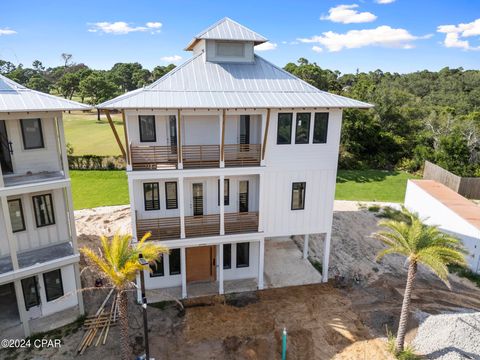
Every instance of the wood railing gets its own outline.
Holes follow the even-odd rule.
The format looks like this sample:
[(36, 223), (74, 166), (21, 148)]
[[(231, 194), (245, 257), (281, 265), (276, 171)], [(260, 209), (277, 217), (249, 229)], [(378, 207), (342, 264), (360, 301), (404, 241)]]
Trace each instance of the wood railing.
[(220, 161), (220, 145), (182, 145), (183, 163), (183, 168), (192, 168), (215, 167), (219, 167)]
[(176, 239), (180, 238), (180, 217), (168, 217), (164, 218), (146, 219), (137, 220), (136, 224), (137, 232), (137, 236), (139, 240), (146, 234), (149, 230), (152, 234), (149, 240), (161, 240)]
[(239, 233), (254, 232), (258, 232), (258, 212), (245, 212), (241, 213), (225, 213), (224, 220), (225, 234)]
[(219, 235), (220, 231), (220, 214), (210, 214), (212, 215), (193, 216), (189, 216), (185, 217), (185, 233), (186, 237), (193, 237), (215, 235)]
[(160, 146), (138, 145), (131, 145), (130, 150), (132, 166), (133, 170), (154, 170), (161, 169), (176, 168), (178, 159), (177, 150), (177, 146)]
[(224, 159), (226, 167), (235, 166), (259, 166), (261, 159), (261, 144), (225, 144), (224, 147)]

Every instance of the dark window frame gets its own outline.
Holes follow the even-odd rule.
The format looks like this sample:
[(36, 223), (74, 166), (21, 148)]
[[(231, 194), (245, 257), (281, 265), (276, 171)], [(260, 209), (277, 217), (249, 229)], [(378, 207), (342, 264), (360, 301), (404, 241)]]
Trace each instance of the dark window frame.
[[(277, 145), (290, 145), (292, 144), (292, 140), (293, 122), (293, 113), (278, 113), (277, 122), (277, 142), (276, 140)], [(289, 131), (289, 135), (288, 142), (279, 142), (280, 138), (279, 135), (280, 123), (280, 119), (281, 115), (288, 115), (290, 116)]]
[[(24, 150), (29, 150), (40, 149), (45, 148), (45, 144), (44, 140), (42, 123), (41, 118), (31, 118), (29, 119), (20, 119), (20, 124), (22, 136), (23, 146)], [(39, 130), (41, 141), (41, 145), (39, 146), (26, 147), (25, 137), (25, 134), (24, 121), (28, 121), (26, 120), (34, 120), (38, 121), (39, 126)]]
[[(145, 182), (144, 181), (143, 186), (144, 210), (147, 211), (155, 211), (160, 210), (160, 198), (159, 183), (157, 182)], [(155, 208), (155, 199), (149, 200), (146, 199), (146, 185), (156, 185), (156, 194), (158, 199), (157, 203), (159, 208)], [(152, 208), (147, 208), (147, 204), (150, 200), (152, 203)], [(155, 193), (155, 191), (153, 191), (153, 196)], [(152, 190), (155, 188), (153, 186)]]
[[(178, 186), (176, 181), (167, 181), (169, 182), (165, 182), (165, 200), (166, 208), (167, 210), (178, 209)], [(168, 193), (167, 189), (168, 185), (173, 185), (171, 184), (175, 185), (175, 206), (173, 206), (169, 205)]]
[[(326, 144), (328, 141), (328, 137), (329, 117), (329, 113), (327, 112), (316, 112), (314, 115), (313, 139), (312, 140), (313, 144)], [(325, 122), (324, 137), (320, 139), (316, 138), (317, 123), (323, 122), (324, 120)], [(322, 116), (326, 114), (326, 118), (318, 119), (317, 118), (317, 114)], [(316, 122), (318, 121), (316, 120), (322, 120), (320, 121)]]
[[(295, 144), (309, 144), (310, 133), (311, 119), (311, 113), (307, 112), (298, 112), (297, 114), (296, 112), (295, 127)], [(306, 133), (306, 140), (302, 141), (301, 142), (298, 136), (299, 124), (299, 116), (303, 116), (301, 115), (308, 115), (308, 120), (309, 121), (305, 120), (308, 125), (307, 124)], [(300, 129), (302, 129), (302, 127), (300, 124)]]
[[(12, 203), (10, 202), (14, 202), (18, 201), (19, 203), (20, 212), (22, 221), (22, 225), (23, 225), (22, 229), (20, 229), (14, 230), (12, 225), (12, 232), (14, 233), (24, 231), (26, 230), (25, 217), (24, 218), (23, 206), (21, 198), (18, 198), (14, 199), (8, 200), (8, 204)], [(9, 217), (11, 218), (11, 216)], [(11, 219), (9, 220), (11, 221)]]
[[(35, 276), (28, 277), (21, 280), (22, 289), (22, 293), (24, 298), (24, 304), (27, 312), (30, 308), (41, 305), (40, 304), (40, 296), (38, 286), (38, 281), (37, 276), (33, 275)], [(36, 303), (32, 305), (27, 305), (27, 303), (25, 301), (26, 297), (24, 284), (23, 281), (30, 278), (32, 278), (34, 279), (35, 289), (36, 299)]]
[[(223, 244), (223, 269), (231, 269), (232, 267), (232, 244)], [(227, 252), (225, 251), (226, 247), (229, 247), (229, 255), (227, 258), (226, 254)]]
[[(155, 142), (157, 141), (156, 126), (156, 120), (155, 115), (140, 115), (138, 116), (139, 126), (139, 132), (140, 142)], [(153, 136), (154, 140), (145, 140), (143, 136), (141, 122), (142, 124), (142, 118), (146, 118), (144, 117), (153, 118), (153, 131), (154, 129)]]
[[(65, 294), (63, 284), (62, 274), (61, 269), (57, 269), (44, 273), (43, 274), (43, 279), (44, 283), (45, 291), (47, 302), (49, 302), (57, 299), (62, 297)], [(50, 297), (48, 293), (48, 288), (46, 284), (46, 275), (49, 274), (53, 273), (56, 272), (59, 274), (60, 286), (62, 294), (58, 296)]]
[[(224, 179), (224, 206), (229, 206), (230, 194), (230, 184), (229, 179)], [(220, 179), (218, 179), (217, 182), (217, 203), (219, 207), (220, 205)], [(226, 196), (225, 194), (225, 189), (227, 192)]]
[[(249, 204), (250, 205), (249, 199), (250, 193), (250, 180), (239, 180), (238, 185), (238, 212), (247, 212), (251, 211), (250, 210)], [(246, 192), (241, 193), (240, 188), (240, 183), (242, 182), (246, 182)], [(242, 206), (242, 194), (246, 194), (245, 198), (245, 203), (243, 207)], [(246, 211), (245, 210), (241, 209), (246, 209)]]
[[(250, 242), (244, 242), (240, 243), (236, 243), (236, 268), (246, 268), (250, 266)], [(239, 250), (238, 252), (239, 245), (243, 245), (246, 244), (247, 248), (247, 250), (246, 263), (242, 264), (239, 264)]]
[[(151, 274), (149, 274), (151, 278), (158, 277), (164, 277), (165, 275), (164, 260), (164, 256), (162, 253), (157, 261), (155, 259), (153, 264), (149, 264), (151, 270), (149, 273)], [(161, 269), (161, 271), (157, 271), (160, 269)]]
[[(291, 202), (291, 210), (304, 210), (305, 208), (305, 202), (306, 186), (306, 182), (294, 182), (292, 183)], [(297, 185), (298, 184), (303, 184), (302, 204), (302, 207), (294, 207), (294, 197), (295, 185)]]
[[(171, 249), (169, 256), (169, 275), (180, 275), (181, 273), (181, 252), (180, 248), (175, 248), (177, 249)], [(178, 260), (179, 258), (178, 265), (178, 270), (175, 270), (175, 268), (172, 272), (172, 263), (171, 258), (172, 260), (172, 255), (175, 251), (175, 255), (178, 251)]]
[[(34, 209), (35, 220), (37, 229), (38, 228), (48, 226), (55, 225), (55, 219), (54, 206), (52, 194), (48, 193), (44, 194), (32, 196), (32, 200)], [(39, 224), (39, 214), (38, 214), (36, 205), (35, 200), (37, 198), (41, 198), (44, 197), (48, 197), (50, 198), (51, 212), (51, 218), (52, 218), (50, 223), (43, 224)]]

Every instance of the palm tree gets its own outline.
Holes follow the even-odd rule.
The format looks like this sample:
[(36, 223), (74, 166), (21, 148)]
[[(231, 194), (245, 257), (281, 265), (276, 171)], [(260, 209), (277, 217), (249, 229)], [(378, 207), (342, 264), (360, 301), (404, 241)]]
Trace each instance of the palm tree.
[(121, 347), (122, 359), (131, 359), (131, 349), (129, 345), (128, 304), (127, 290), (134, 288), (134, 281), (138, 272), (144, 270), (143, 266), (138, 262), (141, 253), (146, 261), (151, 262), (159, 258), (160, 254), (164, 253), (168, 253), (168, 248), (151, 242), (145, 242), (150, 237), (150, 233), (145, 234), (141, 240), (137, 243), (131, 243), (132, 235), (121, 235), (117, 233), (111, 240), (102, 235), (101, 240), (101, 249), (99, 249), (99, 254), (86, 246), (79, 250), (100, 270), (116, 290), (119, 298), (119, 316), (121, 336)]
[(389, 229), (386, 231), (379, 231), (374, 235), (388, 247), (377, 254), (377, 260), (379, 260), (388, 254), (399, 254), (407, 257), (408, 265), (408, 273), (395, 346), (395, 352), (398, 354), (404, 350), (404, 343), (412, 291), (418, 264), (423, 264), (428, 268), (444, 282), (449, 289), (451, 289), (448, 279), (448, 264), (467, 265), (464, 256), (464, 251), (459, 240), (452, 236), (440, 231), (437, 226), (428, 226), (424, 224), (416, 213), (412, 213), (402, 206), (402, 210), (399, 215), (402, 220), (381, 220), (379, 226)]

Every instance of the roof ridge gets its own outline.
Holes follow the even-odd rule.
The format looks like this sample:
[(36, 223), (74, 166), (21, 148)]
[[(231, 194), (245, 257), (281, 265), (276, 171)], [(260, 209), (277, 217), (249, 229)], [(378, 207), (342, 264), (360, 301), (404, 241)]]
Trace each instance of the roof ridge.
[(167, 78), (173, 75), (184, 67), (191, 62), (204, 54), (204, 53), (203, 49), (202, 51), (197, 54), (196, 54), (184, 62), (167, 73), (145, 88), (151, 88), (155, 86), (163, 81)]
[(214, 28), (215, 27), (219, 25), (227, 20), (229, 20), (233, 21), (233, 20), (227, 17), (223, 17), (223, 18), (217, 21), (216, 22), (205, 29), (201, 31), (196, 35), (193, 37), (198, 39), (199, 38), (207, 32)]
[(0, 74), (0, 80), (3, 80), (8, 85), (17, 89), (28, 89), (28, 88), (18, 83), (4, 75)]

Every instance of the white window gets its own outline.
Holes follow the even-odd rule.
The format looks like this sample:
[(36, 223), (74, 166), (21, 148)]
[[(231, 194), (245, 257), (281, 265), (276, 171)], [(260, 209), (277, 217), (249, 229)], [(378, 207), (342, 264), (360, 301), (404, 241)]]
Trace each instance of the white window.
[(220, 57), (244, 57), (244, 44), (242, 43), (230, 42), (216, 42), (216, 55)]

